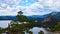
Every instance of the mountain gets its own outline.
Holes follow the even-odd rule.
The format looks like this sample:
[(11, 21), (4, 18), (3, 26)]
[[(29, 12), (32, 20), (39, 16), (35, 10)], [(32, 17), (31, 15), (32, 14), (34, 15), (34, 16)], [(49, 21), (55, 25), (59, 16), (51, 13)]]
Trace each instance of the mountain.
[(52, 16), (54, 16), (56, 18), (60, 19), (60, 12), (52, 12), (52, 14), (51, 12)]
[(35, 18), (37, 19), (38, 18), (46, 18), (47, 16), (50, 17), (52, 16), (53, 18), (60, 19), (60, 12), (53, 12), (48, 14), (42, 15), (33, 15), (28, 17)]
[(53, 12), (47, 15), (47, 17), (42, 21), (45, 22), (51, 21), (55, 21), (59, 19), (60, 19), (60, 12)]
[(48, 15), (33, 15), (31, 16), (27, 16), (28, 19), (32, 19), (39, 20), (43, 19)]
[[(45, 19), (49, 14), (45, 14), (47, 15), (37, 15), (27, 16), (28, 20), (29, 19), (41, 20)], [(0, 20), (14, 20), (18, 18), (15, 16), (0, 16)], [(50, 14), (55, 18), (60, 19), (60, 12), (53, 12), (51, 13)]]
[(43, 23), (53, 21), (55, 21), (56, 18), (53, 17), (52, 14), (50, 14), (41, 22)]
[(13, 20), (17, 19), (16, 16), (0, 16), (0, 20)]

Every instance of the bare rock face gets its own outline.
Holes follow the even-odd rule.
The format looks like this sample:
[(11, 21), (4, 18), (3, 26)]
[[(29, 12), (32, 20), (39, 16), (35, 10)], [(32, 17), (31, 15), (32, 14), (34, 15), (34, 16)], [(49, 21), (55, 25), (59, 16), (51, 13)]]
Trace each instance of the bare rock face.
[(53, 16), (50, 14), (42, 21), (42, 23), (49, 22), (49, 21), (53, 20)]
[(51, 13), (41, 22), (43, 26), (47, 27), (51, 27), (50, 28), (56, 25), (56, 20), (52, 15)]
[[(42, 23), (52, 21), (56, 21), (56, 20), (60, 19), (60, 12), (53, 12), (49, 14), (48, 15), (42, 22)], [(59, 21), (60, 21), (60, 20), (59, 20)]]

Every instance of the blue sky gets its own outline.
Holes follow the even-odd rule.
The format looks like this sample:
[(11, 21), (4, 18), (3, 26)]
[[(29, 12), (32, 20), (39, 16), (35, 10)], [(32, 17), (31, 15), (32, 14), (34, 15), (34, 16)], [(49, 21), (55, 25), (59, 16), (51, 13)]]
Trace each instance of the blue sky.
[(21, 10), (22, 12), (23, 10), (24, 15), (28, 15), (26, 16), (33, 15), (43, 15), (48, 14), (54, 11), (59, 12), (60, 12), (60, 0), (0, 0), (0, 16), (13, 16), (17, 15), (17, 12)]

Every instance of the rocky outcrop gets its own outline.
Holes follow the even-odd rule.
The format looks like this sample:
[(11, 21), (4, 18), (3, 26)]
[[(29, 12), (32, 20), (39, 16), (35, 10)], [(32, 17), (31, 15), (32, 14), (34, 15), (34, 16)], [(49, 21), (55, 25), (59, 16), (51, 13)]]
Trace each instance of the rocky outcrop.
[(50, 14), (42, 21), (42, 23), (49, 22), (49, 21), (53, 20), (53, 16)]

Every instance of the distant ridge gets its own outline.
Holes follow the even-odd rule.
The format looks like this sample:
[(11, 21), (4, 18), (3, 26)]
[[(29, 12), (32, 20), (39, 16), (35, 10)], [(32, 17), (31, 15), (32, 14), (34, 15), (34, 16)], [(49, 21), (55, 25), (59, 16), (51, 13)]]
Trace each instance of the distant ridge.
[(16, 16), (0, 16), (0, 20), (16, 20), (17, 19)]
[[(33, 19), (37, 20), (46, 18), (49, 14), (45, 14), (47, 15), (37, 15), (27, 16), (28, 19)], [(18, 18), (15, 16), (0, 16), (0, 20), (16, 20)], [(53, 12), (51, 13), (50, 14), (55, 18), (60, 19), (60, 12)]]

